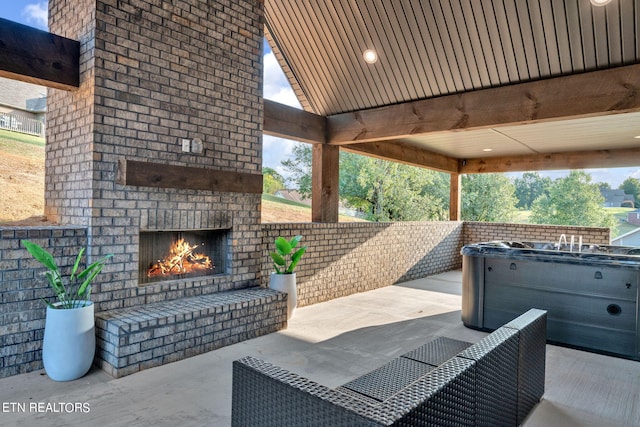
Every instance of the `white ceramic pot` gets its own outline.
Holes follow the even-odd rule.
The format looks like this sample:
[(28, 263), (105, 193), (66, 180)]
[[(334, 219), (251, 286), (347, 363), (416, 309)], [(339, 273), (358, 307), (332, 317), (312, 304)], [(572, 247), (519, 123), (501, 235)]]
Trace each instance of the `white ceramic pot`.
[(95, 331), (94, 306), (92, 302), (80, 301), (78, 308), (64, 309), (47, 307), (43, 347), (43, 362), (46, 373), (53, 381), (68, 381), (77, 379), (85, 375), (91, 367), (95, 353)]
[(297, 306), (297, 298), (296, 277), (296, 273), (288, 274), (281, 274), (271, 273), (270, 280), (270, 288), (276, 290), (283, 292), (288, 294), (287, 301), (287, 319), (291, 318)]

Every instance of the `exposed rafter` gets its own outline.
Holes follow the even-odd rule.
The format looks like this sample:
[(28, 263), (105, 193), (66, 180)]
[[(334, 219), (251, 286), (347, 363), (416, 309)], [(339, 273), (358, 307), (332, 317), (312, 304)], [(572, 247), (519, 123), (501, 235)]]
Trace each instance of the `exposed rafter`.
[(4, 77), (64, 90), (73, 90), (79, 87), (80, 74), (79, 67), (80, 46), (79, 42), (0, 18), (0, 77)]
[(398, 142), (388, 141), (378, 141), (369, 143), (357, 144), (353, 144), (341, 146), (343, 150), (355, 153), (398, 162), (415, 166), (424, 167), (442, 172), (453, 173), (457, 173), (459, 168), (459, 161), (453, 158)]
[(461, 161), (460, 172), (464, 174), (481, 173), (549, 170), (619, 167), (640, 166), (640, 148), (629, 149), (582, 151), (521, 156), (495, 157), (477, 159), (469, 159)]
[(265, 134), (272, 136), (295, 140), (314, 144), (325, 142), (326, 125), (326, 121), (325, 117), (311, 113), (266, 99), (264, 99), (264, 124), (263, 129)]
[(348, 113), (334, 115), (327, 118), (327, 143), (339, 145), (409, 137), (432, 132), (466, 130), (527, 123), (628, 112), (640, 111), (640, 64), (627, 66), (537, 81), (456, 94)]

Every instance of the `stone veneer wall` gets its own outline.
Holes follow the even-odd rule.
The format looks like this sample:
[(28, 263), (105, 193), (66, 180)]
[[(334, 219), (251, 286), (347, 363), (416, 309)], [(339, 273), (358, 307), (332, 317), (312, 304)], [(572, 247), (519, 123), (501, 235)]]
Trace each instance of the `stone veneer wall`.
[[(45, 213), (49, 219), (59, 223), (86, 227), (90, 261), (108, 253), (116, 254), (95, 284), (93, 298), (99, 311), (258, 285), (260, 270), (260, 194), (145, 187), (118, 184), (117, 176), (124, 161), (148, 162), (160, 170), (164, 164), (196, 168), (200, 170), (261, 174), (262, 154), (262, 70), (263, 2), (249, 0), (174, 1), (158, 0), (50, 0), (50, 32), (81, 41), (81, 85), (79, 90), (70, 92), (51, 90), (48, 99), (48, 110)], [(189, 229), (206, 229), (230, 228), (227, 270), (216, 276), (138, 286), (138, 245), (140, 230)], [(205, 146), (202, 154), (182, 153), (181, 138), (200, 138)]]
[(594, 244), (610, 244), (610, 230), (605, 228), (567, 226), (524, 224), (492, 223), (478, 222), (464, 222), (463, 233), (464, 244), (468, 244), (496, 240), (518, 240), (558, 242), (560, 235), (565, 234), (568, 243), (573, 234), (577, 245), (579, 235), (583, 237), (583, 244), (591, 243)]
[(262, 266), (263, 284), (267, 287), (270, 273), (273, 269), (269, 254), (273, 249), (275, 237), (281, 236), (289, 238), (295, 235), (304, 235), (302, 243), (309, 248), (296, 269), (298, 289), (298, 305), (303, 306), (313, 304), (426, 276), (437, 273), (461, 268), (462, 222), (420, 222), (364, 223), (317, 224), (263, 224), (263, 261)]

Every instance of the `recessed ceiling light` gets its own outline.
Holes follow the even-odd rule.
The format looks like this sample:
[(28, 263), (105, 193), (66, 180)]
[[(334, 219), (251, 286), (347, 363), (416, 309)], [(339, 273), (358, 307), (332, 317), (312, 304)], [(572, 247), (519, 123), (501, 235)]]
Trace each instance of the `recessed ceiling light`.
[(610, 3), (613, 0), (590, 0), (591, 4), (595, 6), (604, 6)]
[(366, 62), (370, 64), (375, 64), (373, 63), (377, 62), (378, 56), (376, 51), (372, 49), (368, 49), (363, 52), (363, 58)]
[(485, 148), (481, 151), (487, 152), (491, 152), (493, 150), (490, 148)]
[(640, 139), (640, 135), (637, 135), (633, 137), (636, 139)]

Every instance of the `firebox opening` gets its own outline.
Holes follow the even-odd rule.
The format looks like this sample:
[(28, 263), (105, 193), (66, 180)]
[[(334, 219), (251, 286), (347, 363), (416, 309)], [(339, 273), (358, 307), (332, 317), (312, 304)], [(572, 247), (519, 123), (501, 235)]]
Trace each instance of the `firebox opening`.
[(226, 252), (229, 230), (224, 228), (215, 230), (161, 231), (140, 232), (139, 275), (139, 283), (144, 284), (186, 278), (225, 274), (226, 270)]

